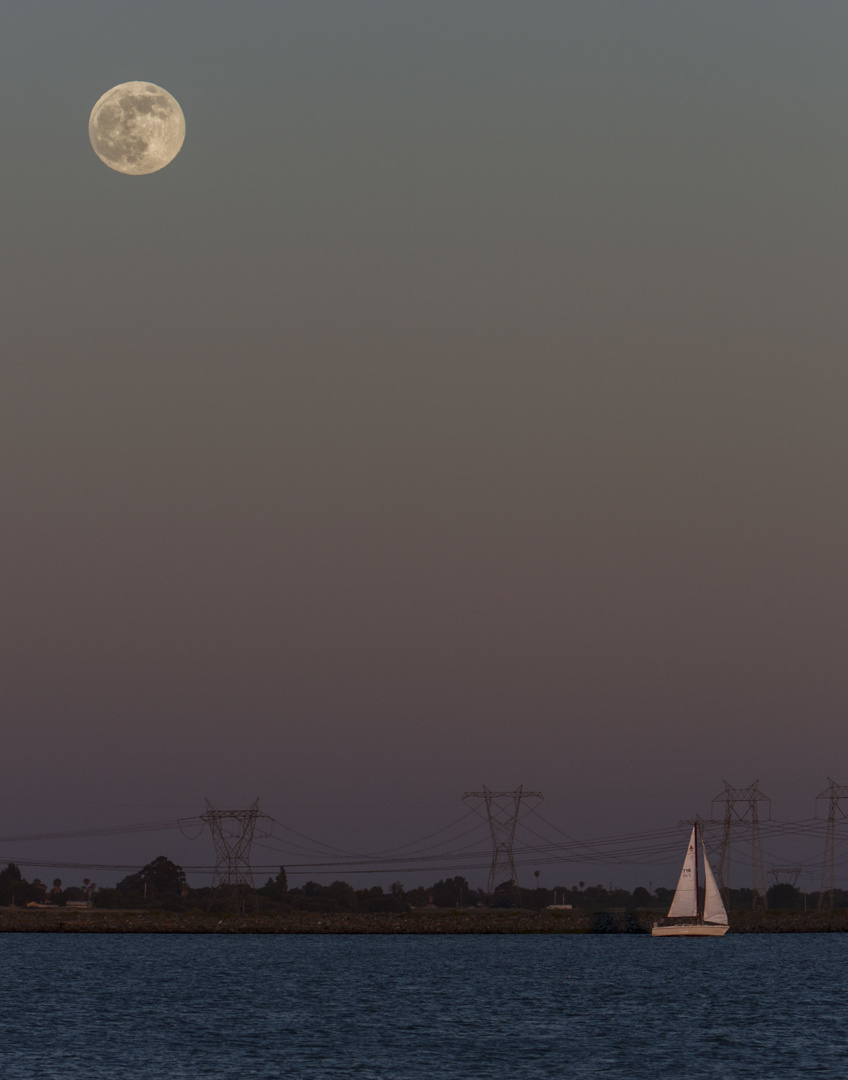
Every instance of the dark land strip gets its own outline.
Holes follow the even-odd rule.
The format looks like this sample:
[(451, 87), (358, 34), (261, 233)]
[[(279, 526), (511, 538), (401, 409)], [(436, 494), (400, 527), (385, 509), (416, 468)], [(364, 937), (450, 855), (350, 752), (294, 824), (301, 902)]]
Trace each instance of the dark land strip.
[[(568, 912), (491, 910), (418, 911), (400, 914), (319, 913), (297, 912), (274, 914), (209, 914), (198, 911), (185, 913), (158, 911), (88, 910), (0, 908), (0, 932), (27, 933), (316, 934), (508, 934), (649, 933), (658, 913), (649, 911), (599, 913), (575, 911)], [(773, 911), (731, 913), (730, 933), (765, 933), (848, 932), (848, 909), (833, 912), (809, 913)]]

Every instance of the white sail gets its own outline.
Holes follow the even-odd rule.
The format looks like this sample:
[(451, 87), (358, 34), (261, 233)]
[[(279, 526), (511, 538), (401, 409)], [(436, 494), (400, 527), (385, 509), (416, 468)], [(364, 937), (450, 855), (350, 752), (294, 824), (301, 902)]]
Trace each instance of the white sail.
[(696, 835), (693, 827), (686, 856), (671, 906), (668, 912), (668, 917), (678, 917), (695, 918), (698, 914), (696, 883)]
[(703, 855), (705, 886), (704, 921), (710, 923), (728, 925), (728, 916), (707, 857), (706, 848), (703, 848)]

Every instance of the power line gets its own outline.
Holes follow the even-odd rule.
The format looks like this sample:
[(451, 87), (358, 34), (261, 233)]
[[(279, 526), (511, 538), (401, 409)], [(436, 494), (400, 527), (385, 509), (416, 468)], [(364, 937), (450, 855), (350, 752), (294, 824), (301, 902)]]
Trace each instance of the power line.
[[(519, 869), (527, 865), (662, 864), (677, 860), (680, 837), (679, 826), (644, 832), (627, 832), (591, 839), (577, 839), (543, 816), (535, 803), (542, 799), (542, 792), (482, 790), (464, 793), (467, 810), (456, 819), (413, 840), (371, 853), (351, 851), (317, 839), (259, 812), (257, 799), (248, 809), (220, 810), (207, 803), (207, 813), (197, 817), (0, 837), (1, 844), (111, 838), (129, 834), (158, 833), (178, 829), (189, 839), (189, 832), (209, 826), (215, 843), (215, 867), (183, 867), (190, 872), (213, 875), (216, 886), (252, 882), (253, 871), (265, 869), (251, 864), (251, 845), (291, 857), (286, 869), (293, 874), (358, 874), (453, 871), (463, 872), (488, 868), (490, 891), (504, 879), (516, 884)], [(713, 834), (712, 846), (721, 850), (720, 879), (725, 891), (729, 888), (732, 858), (738, 863), (738, 834), (743, 831), (750, 836), (754, 904), (766, 904), (765, 855), (773, 867), (798, 867), (822, 873), (821, 903), (832, 902), (836, 874), (848, 858), (836, 844), (848, 836), (848, 789), (829, 779), (829, 787), (816, 798), (837, 801), (829, 808), (827, 820), (816, 817), (793, 821), (773, 819), (761, 808), (770, 801), (755, 784), (738, 790), (725, 783), (725, 791), (714, 800), (725, 813), (704, 823)], [(108, 871), (137, 871), (138, 865), (72, 862), (47, 858), (13, 858), (18, 865)], [(781, 851), (786, 840), (808, 841), (823, 838), (824, 856), (804, 859)]]
[(173, 830), (181, 828), (182, 826), (199, 822), (200, 818), (195, 817), (163, 822), (146, 823), (107, 827), (100, 827), (78, 830), (47, 833), (34, 833), (4, 836), (0, 836), (0, 843), (48, 841), (53, 840), (95, 838), (134, 833)]

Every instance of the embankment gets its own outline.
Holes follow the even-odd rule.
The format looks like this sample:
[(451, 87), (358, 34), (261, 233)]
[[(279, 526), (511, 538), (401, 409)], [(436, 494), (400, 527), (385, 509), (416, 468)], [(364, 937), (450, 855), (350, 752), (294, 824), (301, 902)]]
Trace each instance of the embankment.
[[(470, 909), (459, 911), (437, 910), (417, 911), (405, 914), (358, 914), (293, 912), (219, 916), (200, 912), (181, 913), (132, 911), (0, 908), (0, 932), (31, 933), (178, 933), (227, 934), (543, 934), (608, 933), (621, 934), (648, 933), (656, 916), (654, 912), (616, 913), (510, 911)], [(848, 911), (842, 910), (833, 913), (751, 912), (731, 913), (731, 933), (848, 932)]]

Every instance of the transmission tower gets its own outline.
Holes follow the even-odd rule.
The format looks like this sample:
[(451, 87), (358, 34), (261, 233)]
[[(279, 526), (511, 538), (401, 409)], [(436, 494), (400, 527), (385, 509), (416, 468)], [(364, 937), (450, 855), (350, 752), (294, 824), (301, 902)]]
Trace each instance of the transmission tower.
[(782, 884), (789, 884), (794, 887), (797, 887), (797, 883), (803, 871), (803, 866), (788, 866), (784, 867), (772, 866), (768, 872), (775, 885)]
[[(759, 790), (757, 780), (747, 788), (735, 788), (724, 781), (725, 790), (712, 800), (712, 820), (722, 820), (724, 824), (719, 872), (719, 883), (725, 895), (725, 905), (730, 910), (730, 891), (731, 847), (734, 828), (742, 826), (750, 830), (751, 840), (752, 891), (752, 910), (756, 909), (761, 902), (763, 908), (767, 908), (767, 890), (761, 843), (759, 803), (767, 803), (766, 818), (770, 817), (770, 798)], [(723, 818), (716, 819), (714, 812), (716, 804), (724, 804)]]
[(507, 880), (517, 890), (517, 876), (513, 852), (513, 846), (516, 828), (522, 805), (527, 800), (542, 800), (543, 796), (541, 792), (524, 791), (523, 785), (514, 791), (491, 791), (484, 785), (481, 791), (464, 792), (463, 801), (469, 804), (482, 801), (485, 805), (492, 842), (492, 859), (487, 890), (489, 894), (493, 893), (497, 883)]
[(249, 808), (240, 810), (226, 809), (217, 809), (206, 798), (206, 812), (200, 818), (209, 825), (215, 850), (216, 865), (212, 888), (237, 889), (241, 887), (253, 888), (253, 882), (250, 853), (257, 825), (271, 820), (258, 810), (258, 797)]
[(841, 800), (848, 799), (848, 786), (838, 784), (828, 776), (828, 787), (816, 797), (816, 808), (818, 812), (818, 801), (828, 800), (828, 811), (822, 875), (817, 910), (831, 909), (833, 905), (835, 862), (836, 821), (845, 819), (848, 815), (841, 805)]

